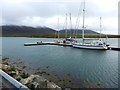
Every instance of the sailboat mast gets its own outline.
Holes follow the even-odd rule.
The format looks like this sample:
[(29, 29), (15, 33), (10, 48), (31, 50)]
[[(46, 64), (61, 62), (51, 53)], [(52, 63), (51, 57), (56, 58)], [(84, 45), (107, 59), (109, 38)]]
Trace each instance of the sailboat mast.
[(101, 29), (102, 28), (101, 21), (101, 16), (100, 19), (100, 41), (101, 39)]
[(65, 20), (66, 25), (66, 29), (65, 38), (67, 38), (67, 12), (66, 14), (66, 22)]
[(84, 43), (84, 35), (85, 25), (84, 27), (85, 19), (85, 0), (84, 0), (83, 13), (83, 22), (82, 33), (83, 45)]
[(59, 38), (59, 16), (58, 18), (58, 40)]
[(71, 16), (71, 12), (70, 14), (70, 36), (72, 36), (72, 25)]

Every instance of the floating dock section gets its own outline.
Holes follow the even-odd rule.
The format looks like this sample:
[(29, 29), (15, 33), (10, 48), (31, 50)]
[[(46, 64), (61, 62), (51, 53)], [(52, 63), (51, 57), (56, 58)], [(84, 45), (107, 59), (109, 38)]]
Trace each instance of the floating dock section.
[[(34, 43), (25, 43), (24, 46), (28, 46), (41, 45), (53, 45), (66, 46), (73, 47), (72, 44), (67, 44), (54, 42), (36, 42)], [(113, 50), (120, 51), (120, 47), (114, 46), (108, 46), (108, 50)]]
[(41, 45), (55, 45), (64, 46), (68, 46), (72, 47), (72, 44), (67, 44), (54, 42), (38, 42), (34, 43), (25, 43), (24, 46), (28, 46)]
[(120, 51), (120, 47), (112, 46), (108, 46), (109, 51), (110, 50), (113, 50)]

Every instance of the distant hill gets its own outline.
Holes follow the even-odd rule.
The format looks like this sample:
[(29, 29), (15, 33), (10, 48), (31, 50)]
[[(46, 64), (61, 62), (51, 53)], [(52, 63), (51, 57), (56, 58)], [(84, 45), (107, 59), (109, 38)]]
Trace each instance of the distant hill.
[(47, 27), (38, 27), (34, 28), (36, 27), (24, 26), (20, 26), (12, 25), (8, 25), (6, 26), (2, 26), (2, 32), (3, 36), (13, 36), (11, 35), (16, 36), (30, 36), (44, 34), (52, 34), (56, 32), (55, 30)]
[[(37, 27), (23, 26), (9, 25), (0, 26), (2, 27), (2, 32), (3, 36), (32, 36), (47, 35), (55, 35), (56, 32), (57, 34), (57, 31), (48, 27)], [(75, 29), (69, 30), (68, 28), (67, 32), (69, 35), (71, 31), (71, 33), (77, 32), (77, 34), (81, 34), (82, 32), (82, 30), (80, 29), (73, 30)], [(97, 32), (90, 30), (86, 29), (88, 30), (85, 30), (85, 34), (97, 34)], [(65, 34), (66, 30), (60, 30), (59, 33), (61, 34)]]
[[(67, 30), (67, 33), (71, 34), (69, 33), (75, 34), (73, 33), (82, 34), (82, 29), (70, 29), (72, 30), (68, 29)], [(89, 29), (87, 29), (83, 32), (85, 32), (85, 34), (100, 34), (96, 32)], [(60, 33), (65, 33), (66, 31), (66, 30), (60, 30)]]

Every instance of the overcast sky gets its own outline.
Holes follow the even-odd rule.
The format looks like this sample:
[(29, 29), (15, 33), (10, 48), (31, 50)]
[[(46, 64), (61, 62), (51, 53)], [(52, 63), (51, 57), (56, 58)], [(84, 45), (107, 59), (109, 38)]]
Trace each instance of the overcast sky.
[[(83, 4), (83, 0), (3, 0), (1, 1), (2, 9), (2, 13), (0, 19), (0, 24), (5, 25), (20, 25), (35, 26), (33, 27), (40, 26), (45, 26), (50, 27), (57, 30), (62, 29), (66, 26), (65, 25), (66, 12), (68, 16), (67, 19), (67, 28), (70, 28), (70, 24), (69, 13), (71, 13), (72, 28), (82, 28), (82, 14)], [(102, 33), (114, 34), (118, 34), (118, 1), (120, 0), (85, 0), (86, 2), (85, 22), (85, 27), (88, 29), (92, 29), (99, 32), (100, 20), (100, 15), (102, 18)], [(79, 16), (77, 24), (76, 23), (77, 17)], [(59, 19), (59, 29), (58, 26), (58, 17)], [(76, 26), (78, 27), (75, 27)]]

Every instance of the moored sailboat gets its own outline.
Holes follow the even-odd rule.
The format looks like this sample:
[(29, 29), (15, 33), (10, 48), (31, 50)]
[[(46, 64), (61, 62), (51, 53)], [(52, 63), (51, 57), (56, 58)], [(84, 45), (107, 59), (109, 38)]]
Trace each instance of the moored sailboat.
[[(72, 37), (72, 24), (71, 17), (71, 13), (69, 14), (70, 16), (70, 27), (71, 25), (70, 30), (71, 30), (70, 33), (70, 37), (67, 37), (67, 31), (68, 33), (67, 28), (67, 13), (66, 16), (65, 24), (66, 22), (65, 34), (65, 38), (61, 40), (59, 38), (59, 29), (58, 32), (58, 40), (55, 42), (61, 44), (73, 46), (71, 45), (77, 41), (73, 38)], [(59, 19), (58, 21), (58, 26), (59, 24)]]
[(78, 48), (90, 49), (94, 49), (98, 50), (96, 49), (101, 50), (107, 50), (108, 48), (108, 44), (107, 46), (106, 42), (102, 42), (101, 37), (101, 16), (100, 19), (100, 39), (92, 41), (93, 42), (87, 43), (84, 41), (89, 40), (84, 38), (85, 25), (84, 27), (85, 19), (85, 2), (84, 0), (83, 14), (83, 21), (82, 34), (82, 43), (73, 43), (73, 47)]

